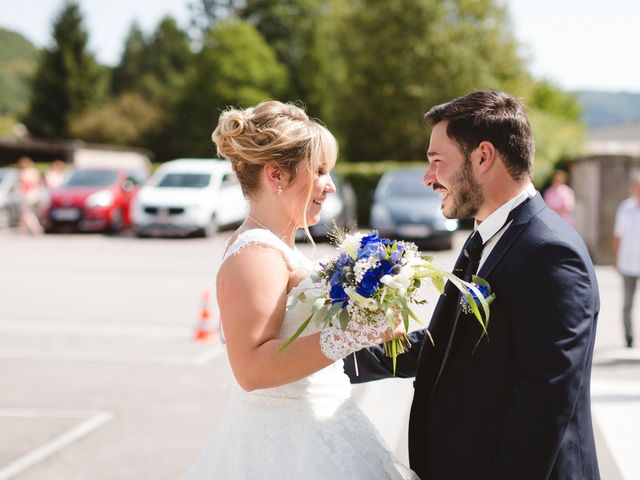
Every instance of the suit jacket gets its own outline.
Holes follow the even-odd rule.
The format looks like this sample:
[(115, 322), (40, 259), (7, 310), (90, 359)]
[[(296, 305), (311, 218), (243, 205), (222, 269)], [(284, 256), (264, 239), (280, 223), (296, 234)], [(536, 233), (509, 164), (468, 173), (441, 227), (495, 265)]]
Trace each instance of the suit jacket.
[[(422, 331), (412, 334), (413, 349), (398, 357), (397, 376), (415, 377), (409, 429), (410, 466), (422, 479), (589, 480), (599, 478), (590, 407), (590, 378), (599, 302), (597, 283), (592, 263), (583, 241), (570, 226), (546, 206), (538, 193), (523, 205), (477, 274), (489, 282), (496, 298), (491, 307), (488, 335), (479, 342), (482, 328), (473, 316), (462, 313), (452, 333), (459, 297), (456, 288), (449, 284), (437, 303), (429, 328), (435, 342), (433, 346)], [(379, 347), (357, 352), (359, 375), (355, 375), (352, 355), (345, 360), (345, 370), (354, 383), (389, 377), (392, 365)], [(450, 351), (444, 363), (445, 350), (451, 334), (453, 338)]]

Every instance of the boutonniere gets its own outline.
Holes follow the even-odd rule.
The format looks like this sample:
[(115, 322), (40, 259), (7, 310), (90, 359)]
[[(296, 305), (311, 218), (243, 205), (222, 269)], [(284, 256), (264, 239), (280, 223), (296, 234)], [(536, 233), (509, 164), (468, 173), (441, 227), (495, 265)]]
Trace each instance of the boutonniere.
[(473, 275), (470, 284), (467, 285), (468, 294), (463, 294), (460, 299), (462, 311), (466, 314), (474, 313), (475, 307), (477, 304), (490, 305), (496, 297), (491, 291), (490, 285), (487, 281), (480, 277)]

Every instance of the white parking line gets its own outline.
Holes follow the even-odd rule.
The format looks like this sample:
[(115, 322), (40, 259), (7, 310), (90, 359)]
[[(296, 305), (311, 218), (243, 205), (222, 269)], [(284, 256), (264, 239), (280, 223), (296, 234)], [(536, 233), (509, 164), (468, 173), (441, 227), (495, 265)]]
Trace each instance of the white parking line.
[(0, 359), (9, 360), (58, 361), (113, 363), (123, 363), (188, 366), (200, 366), (209, 363), (224, 353), (224, 348), (220, 346), (212, 346), (206, 350), (192, 355), (182, 355), (140, 354), (87, 351), (57, 351), (47, 352), (23, 349), (17, 350), (0, 349)]
[(595, 419), (605, 439), (614, 460), (624, 479), (640, 479), (640, 462), (637, 451), (637, 434), (640, 429), (640, 382), (626, 381), (620, 381), (594, 377), (592, 381), (592, 407)]
[(89, 418), (58, 436), (34, 449), (5, 466), (0, 467), (0, 480), (8, 480), (66, 447), (99, 428), (113, 418), (113, 414), (109, 412), (89, 412), (57, 410), (0, 409), (0, 417), (45, 418), (82, 418), (89, 414)]
[(4, 321), (0, 323), (0, 331), (29, 334), (63, 335), (134, 336), (165, 337), (186, 338), (192, 335), (192, 331), (183, 327), (156, 325), (158, 324), (142, 325), (106, 324), (83, 325), (77, 322), (34, 322)]

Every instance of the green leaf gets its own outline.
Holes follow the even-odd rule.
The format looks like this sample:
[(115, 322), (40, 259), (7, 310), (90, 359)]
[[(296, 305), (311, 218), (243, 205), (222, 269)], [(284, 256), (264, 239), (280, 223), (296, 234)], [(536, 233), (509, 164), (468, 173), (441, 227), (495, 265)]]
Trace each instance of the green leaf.
[(296, 332), (277, 350), (276, 354), (281, 352), (295, 341), (302, 333), (306, 328), (310, 322), (314, 314), (311, 314), (300, 326)]
[(440, 294), (444, 294), (444, 290), (445, 282), (443, 276), (437, 275), (431, 278), (432, 283), (433, 285)]
[(342, 310), (342, 304), (340, 303), (335, 303), (329, 308), (326, 315), (326, 319), (330, 321), (332, 319)]
[(347, 309), (342, 309), (340, 312), (339, 316), (339, 320), (341, 328), (344, 330), (348, 327), (349, 317)]

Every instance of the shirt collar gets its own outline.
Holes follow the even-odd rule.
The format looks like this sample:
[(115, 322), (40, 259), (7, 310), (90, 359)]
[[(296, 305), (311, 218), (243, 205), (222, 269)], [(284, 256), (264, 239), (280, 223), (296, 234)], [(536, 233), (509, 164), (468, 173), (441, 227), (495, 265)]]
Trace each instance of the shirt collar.
[(491, 214), (480, 224), (476, 220), (475, 228), (479, 233), (483, 241), (483, 244), (490, 240), (504, 226), (508, 216), (511, 211), (527, 199), (533, 197), (536, 193), (535, 187), (530, 181), (518, 194), (503, 204)]

